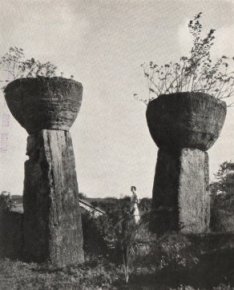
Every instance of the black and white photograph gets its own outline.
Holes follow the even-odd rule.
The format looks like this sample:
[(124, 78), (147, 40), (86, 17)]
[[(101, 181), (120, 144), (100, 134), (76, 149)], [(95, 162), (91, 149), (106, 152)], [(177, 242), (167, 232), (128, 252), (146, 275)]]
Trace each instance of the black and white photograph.
[(0, 0), (0, 217), (0, 290), (212, 290), (234, 290), (234, 0)]

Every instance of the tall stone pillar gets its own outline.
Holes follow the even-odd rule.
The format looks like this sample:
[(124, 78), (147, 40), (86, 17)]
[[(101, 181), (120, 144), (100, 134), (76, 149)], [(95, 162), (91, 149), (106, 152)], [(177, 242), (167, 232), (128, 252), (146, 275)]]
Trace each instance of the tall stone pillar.
[(206, 94), (200, 93), (175, 93), (177, 94), (162, 95), (149, 103), (146, 114), (149, 129), (152, 137), (159, 148), (153, 189), (152, 216), (151, 229), (157, 233), (162, 234), (168, 231), (180, 231), (186, 233), (203, 233), (209, 230), (210, 213), (209, 176), (208, 150), (218, 138), (224, 122), (226, 114), (226, 104)]
[(37, 78), (33, 79), (25, 79), (17, 80), (9, 84), (5, 90), (6, 101), (13, 115), (26, 130), (29, 134), (27, 141), (27, 154), (30, 158), (25, 163), (25, 173), (23, 203), (24, 207), (24, 249), (26, 258), (39, 262), (50, 262), (53, 266), (62, 267), (71, 264), (81, 263), (84, 261), (83, 244), (83, 237), (79, 204), (78, 189), (74, 155), (71, 136), (69, 130), (77, 116), (80, 107), (82, 96), (82, 85), (75, 81), (62, 78)]

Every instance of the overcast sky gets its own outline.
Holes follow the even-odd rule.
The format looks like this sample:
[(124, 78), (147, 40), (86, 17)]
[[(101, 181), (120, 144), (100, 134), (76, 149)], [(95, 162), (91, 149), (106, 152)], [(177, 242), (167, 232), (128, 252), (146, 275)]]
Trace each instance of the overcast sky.
[[(145, 121), (145, 105), (133, 99), (133, 93), (138, 92), (143, 96), (147, 94), (146, 86), (140, 66), (144, 62), (153, 60), (160, 64), (179, 59), (183, 55), (188, 53), (191, 41), (187, 28), (188, 20), (202, 10), (204, 29), (217, 28), (217, 37), (212, 56), (234, 55), (234, 1), (216, 0), (191, 1), (121, 0), (70, 0), (0, 0), (1, 10), (0, 26), (1, 32), (0, 55), (4, 54), (10, 46), (22, 47), (27, 57), (32, 57), (45, 61), (51, 61), (59, 67), (58, 73), (63, 72), (65, 77), (73, 75), (76, 80), (82, 82), (84, 87), (83, 103), (78, 117), (71, 130), (75, 154), (79, 188), (89, 196), (118, 196), (130, 194), (130, 185), (136, 185), (140, 196), (151, 196), (157, 149), (150, 136)], [(22, 194), (23, 186), (25, 153), (27, 133), (11, 116), (9, 126), (0, 125), (1, 133), (8, 137), (6, 149), (0, 152), (0, 190), (7, 190), (14, 194)], [(226, 160), (234, 160), (234, 109), (229, 109), (227, 119), (220, 138), (209, 151), (211, 180), (219, 164)], [(8, 113), (1, 97), (1, 115)]]

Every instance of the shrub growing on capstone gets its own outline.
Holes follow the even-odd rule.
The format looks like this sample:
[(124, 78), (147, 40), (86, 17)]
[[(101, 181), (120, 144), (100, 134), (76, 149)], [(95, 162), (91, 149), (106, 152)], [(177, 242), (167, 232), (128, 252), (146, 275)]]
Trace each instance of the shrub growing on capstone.
[(47, 77), (54, 77), (56, 74), (57, 67), (51, 63), (47, 62), (43, 63), (38, 60), (33, 59), (35, 58), (27, 59), (25, 57), (23, 48), (14, 47), (10, 47), (7, 53), (1, 57), (0, 62), (1, 71), (6, 73), (7, 79), (0, 81), (3, 82), (8, 82), (14, 80), (18, 78), (25, 78), (42, 76)]
[(178, 62), (169, 62), (163, 65), (158, 64), (153, 61), (141, 65), (146, 79), (149, 93), (148, 98), (139, 98), (137, 94), (134, 94), (135, 97), (146, 104), (160, 95), (181, 92), (201, 92), (209, 94), (219, 99), (228, 98), (232, 97), (234, 94), (234, 71), (229, 68), (233, 65), (234, 57), (231, 58), (224, 55), (214, 61), (211, 57), (211, 48), (213, 47), (215, 38), (215, 29), (211, 29), (204, 37), (202, 34), (202, 29), (201, 18), (202, 12), (199, 12), (188, 24), (188, 28), (193, 40), (193, 44), (189, 56), (182, 56)]

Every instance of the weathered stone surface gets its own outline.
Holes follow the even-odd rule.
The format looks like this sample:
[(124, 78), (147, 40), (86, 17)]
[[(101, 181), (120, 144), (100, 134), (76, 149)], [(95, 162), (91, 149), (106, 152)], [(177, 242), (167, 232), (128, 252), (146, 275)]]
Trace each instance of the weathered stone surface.
[(25, 176), (23, 201), (24, 205), (24, 245), (26, 256), (30, 259), (38, 261), (49, 261), (54, 265), (60, 267), (71, 264), (80, 263), (84, 261), (83, 250), (83, 238), (78, 195), (78, 189), (72, 141), (69, 132), (54, 130), (43, 130), (28, 137), (27, 153), (29, 156), (29, 160), (25, 162)]
[(208, 157), (207, 153), (197, 149), (184, 148), (184, 149), (172, 153), (161, 149), (159, 150), (153, 192), (153, 217), (152, 230), (159, 233), (163, 233), (167, 231), (179, 230), (186, 233), (202, 233), (208, 231), (210, 216), (210, 201), (208, 187), (209, 182), (208, 171)]
[(209, 180), (209, 175), (208, 154), (197, 149), (190, 149), (186, 148), (181, 151), (180, 162), (179, 193), (178, 199), (179, 215), (179, 221), (182, 227), (182, 232), (202, 233), (208, 231), (210, 219), (210, 203)]
[(70, 79), (67, 79), (59, 77), (50, 78), (41, 77), (31, 78), (18, 79), (8, 84), (5, 90), (5, 99), (12, 114), (19, 123), (26, 129), (29, 134), (31, 134), (43, 129), (52, 129), (69, 130), (76, 118), (80, 108), (82, 99), (82, 90), (83, 92), (82, 84)]
[(180, 169), (179, 165), (179, 153), (172, 153), (164, 151), (160, 149), (158, 153), (154, 183), (153, 189), (152, 208), (152, 220), (151, 227), (154, 232), (161, 233), (168, 231), (178, 230), (178, 225), (179, 221), (178, 216), (178, 190)]
[(166, 95), (162, 95), (148, 104), (146, 115), (148, 124), (151, 135), (159, 148), (167, 148), (171, 150), (186, 148), (195, 148), (206, 151), (214, 144), (218, 137), (223, 126), (226, 115), (226, 106), (225, 102), (219, 100), (209, 95), (202, 93), (185, 92)]

